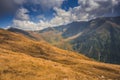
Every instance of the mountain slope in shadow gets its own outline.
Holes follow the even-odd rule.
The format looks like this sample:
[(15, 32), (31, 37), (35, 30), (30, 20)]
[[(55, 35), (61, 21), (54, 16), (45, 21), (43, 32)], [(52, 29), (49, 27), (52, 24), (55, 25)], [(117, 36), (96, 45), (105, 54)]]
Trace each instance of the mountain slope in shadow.
[[(83, 54), (91, 58), (93, 58), (99, 61), (105, 62), (109, 63), (120, 64), (120, 31), (120, 17), (101, 17), (103, 18), (98, 18), (88, 21), (74, 22), (67, 25), (60, 26), (49, 29), (48, 28), (37, 32), (40, 32), (40, 34), (45, 34), (49, 32), (51, 32), (55, 34), (57, 34), (59, 33), (62, 38), (62, 39), (59, 40), (55, 46), (59, 47), (61, 41), (64, 45), (63, 44), (60, 48), (64, 49), (73, 50)], [(54, 35), (41, 35), (45, 37), (49, 36), (50, 38), (55, 37)], [(52, 44), (49, 40), (45, 40), (48, 42)], [(52, 40), (53, 42), (57, 42), (53, 39)], [(54, 38), (56, 39), (58, 37)], [(64, 46), (67, 45), (69, 46)]]

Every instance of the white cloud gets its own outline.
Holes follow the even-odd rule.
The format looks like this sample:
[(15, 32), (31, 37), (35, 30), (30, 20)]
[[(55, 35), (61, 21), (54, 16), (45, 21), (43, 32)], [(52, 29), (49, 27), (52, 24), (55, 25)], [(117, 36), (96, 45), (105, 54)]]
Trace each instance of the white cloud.
[[(38, 23), (37, 23), (30, 21), (29, 16), (28, 14), (25, 14), (29, 12), (28, 10), (24, 9), (20, 9), (16, 15), (16, 17), (14, 21), (13, 22), (13, 27), (14, 27), (26, 30), (40, 30), (48, 27), (52, 27), (56, 26), (63, 25), (70, 23), (74, 21), (85, 21), (95, 18), (106, 15), (107, 14), (111, 11), (112, 13), (112, 10), (113, 6), (117, 5), (119, 1), (120, 0), (78, 0), (79, 6), (72, 8), (71, 8), (67, 11), (64, 10), (60, 8), (61, 5), (63, 0), (43, 0), (45, 1), (41, 0), (34, 0), (35, 2), (33, 3), (37, 4), (41, 4), (42, 6), (46, 6), (46, 8), (49, 7), (49, 8), (53, 8), (56, 13), (54, 13), (55, 15), (52, 19), (48, 21), (44, 16), (45, 15), (41, 15), (37, 17), (41, 19)], [(57, 2), (61, 1), (60, 2), (60, 3)], [(44, 2), (41, 2), (42, 1)]]
[[(118, 6), (118, 4), (120, 1), (120, 0), (78, 0), (79, 6), (74, 8), (73, 11), (75, 12), (75, 9), (77, 13), (74, 13), (79, 17), (80, 17), (82, 18), (79, 18), (80, 20), (89, 19), (87, 20), (91, 19), (103, 16), (108, 16), (113, 15), (114, 11), (114, 8), (117, 4)], [(84, 16), (82, 17), (80, 16)]]
[[(78, 2), (80, 5), (76, 7), (72, 8), (71, 7), (68, 11), (62, 10), (64, 9), (57, 8), (55, 7), (54, 9), (56, 13), (54, 18), (49, 21), (41, 21), (43, 26), (43, 24), (46, 25), (46, 23), (48, 28), (48, 26), (51, 27), (55, 26), (64, 25), (70, 23), (74, 21), (87, 21), (91, 19), (97, 18), (98, 17), (103, 16), (106, 14), (104, 13), (108, 14), (107, 12), (112, 11), (113, 6), (118, 5), (116, 4), (120, 1), (116, 0), (110, 0), (112, 1), (108, 0), (78, 0)], [(40, 22), (39, 24), (41, 24)]]
[[(24, 8), (20, 8), (16, 13), (16, 15), (13, 21), (13, 23), (12, 27), (26, 30), (41, 30), (41, 29), (54, 26), (61, 25), (63, 24), (62, 18), (56, 16), (56, 17), (49, 21), (45, 21), (48, 20), (43, 16), (45, 15), (40, 15), (36, 17), (40, 19), (42, 19), (37, 23), (36, 23), (32, 21), (30, 21), (30, 18), (28, 13), (30, 12), (28, 10)], [(39, 4), (41, 8), (42, 7), (44, 9), (50, 9), (56, 7), (57, 7), (57, 8), (61, 6), (64, 0), (15, 0), (13, 1), (17, 4), (23, 5), (22, 4), (30, 2), (29, 3), (35, 4)]]
[(20, 8), (16, 13), (15, 19), (20, 20), (29, 20), (30, 19), (28, 14), (26, 13), (30, 12), (28, 10), (24, 8)]
[(38, 30), (38, 28), (40, 29), (40, 27), (37, 26), (39, 25), (38, 24), (31, 21), (30, 22), (30, 18), (28, 14), (26, 13), (30, 12), (28, 10), (24, 8), (20, 8), (17, 12), (15, 17), (13, 21), (12, 27), (26, 30)]
[[(18, 19), (20, 20), (16, 19), (13, 21), (13, 25), (12, 26), (16, 28), (27, 30), (40, 30), (44, 28), (57, 26), (62, 25), (64, 25), (73, 21), (76, 20), (76, 16), (69, 11), (66, 11), (56, 7), (54, 9), (56, 12), (55, 17), (53, 18), (49, 21), (44, 21), (47, 19), (41, 20), (37, 23), (27, 20), (23, 18), (24, 19)], [(44, 16), (38, 16), (41, 18), (42, 17), (43, 19)], [(22, 11), (25, 12), (27, 11)]]
[[(56, 13), (54, 18), (53, 18), (49, 21), (43, 21), (41, 20), (39, 24), (43, 27), (51, 27), (62, 25), (64, 25), (74, 21), (77, 20), (77, 16), (76, 16), (73, 14), (72, 14), (71, 10), (67, 11), (64, 10), (56, 7), (54, 9)], [(47, 25), (48, 26), (46, 26), (46, 25)]]
[(105, 9), (107, 10), (118, 4), (120, 1), (120, 0), (78, 0), (79, 5), (84, 9), (86, 10), (84, 11), (89, 11), (98, 10), (102, 11), (100, 10)]
[(26, 30), (40, 30), (41, 28), (42, 27), (38, 27), (38, 24), (31, 21), (24, 21), (18, 20), (14, 20), (13, 23), (12, 27), (21, 29)]
[(97, 7), (98, 9), (100, 5), (94, 0), (80, 0), (77, 2), (81, 5), (80, 6), (84, 7), (86, 11), (90, 11), (96, 9)]

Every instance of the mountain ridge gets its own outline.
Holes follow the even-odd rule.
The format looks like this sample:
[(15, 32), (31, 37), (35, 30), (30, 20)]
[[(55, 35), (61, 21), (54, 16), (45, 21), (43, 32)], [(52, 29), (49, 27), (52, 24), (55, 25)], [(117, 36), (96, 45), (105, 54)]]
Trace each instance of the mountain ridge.
[[(88, 21), (74, 22), (66, 25), (55, 27), (51, 27), (38, 31), (36, 31), (32, 32), (37, 34), (41, 35), (36, 37), (36, 40), (40, 41), (39, 40), (41, 39), (37, 39), (39, 37), (43, 40), (44, 40), (59, 48), (61, 48), (67, 50), (76, 51), (80, 53), (82, 53), (87, 56), (91, 58), (93, 58), (99, 61), (110, 63), (120, 64), (120, 53), (119, 55), (120, 45), (119, 40), (120, 40), (119, 36), (120, 32), (120, 18), (119, 16), (117, 17), (102, 17), (98, 18)], [(114, 59), (112, 59), (112, 57), (114, 54)], [(116, 47), (111, 47), (114, 46)]]
[[(87, 56), (91, 58), (93, 58), (100, 61), (110, 63), (120, 64), (120, 56), (119, 52), (120, 48), (119, 40), (120, 28), (120, 19), (119, 15), (118, 17), (103, 17), (94, 19), (89, 21), (79, 22), (74, 22), (67, 25), (62, 26), (58, 27), (60, 26), (54, 28), (55, 31), (51, 31), (50, 29), (46, 31), (44, 30), (38, 31), (41, 33), (39, 34), (44, 34), (48, 32), (50, 32), (48, 31), (55, 32), (56, 35), (56, 32), (61, 34), (62, 40), (61, 38), (60, 42), (67, 43), (68, 43), (70, 47), (71, 45), (71, 49), (69, 50), (74, 50), (78, 52), (82, 53)], [(60, 32), (59, 28), (61, 27), (66, 27), (64, 32), (62, 29), (61, 32)], [(82, 34), (76, 37), (77, 34), (80, 34), (81, 32)], [(54, 37), (56, 36), (49, 35), (49, 37)], [(112, 61), (112, 57), (114, 54), (114, 58)], [(117, 47), (115, 48), (111, 47), (114, 46), (113, 45)], [(61, 47), (61, 48), (66, 49), (68, 48)], [(48, 41), (48, 40), (46, 41), (50, 43), (52, 43)], [(59, 48), (59, 43), (57, 45)], [(42, 35), (44, 36), (46, 35)], [(115, 34), (115, 38), (114, 36)], [(53, 41), (55, 41), (54, 39)], [(62, 46), (64, 46), (63, 44)], [(65, 47), (67, 47), (66, 45)], [(101, 54), (101, 58), (100, 56)], [(65, 40), (67, 41), (64, 41)], [(95, 48), (92, 48), (93, 47)], [(109, 54), (111, 55), (108, 55)], [(107, 58), (108, 57), (110, 58)]]

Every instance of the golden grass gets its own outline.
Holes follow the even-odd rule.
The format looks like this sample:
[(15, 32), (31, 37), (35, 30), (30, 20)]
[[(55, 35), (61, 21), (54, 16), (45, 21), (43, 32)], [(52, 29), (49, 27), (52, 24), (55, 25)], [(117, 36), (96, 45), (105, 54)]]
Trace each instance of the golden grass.
[(5, 30), (0, 30), (0, 80), (120, 80), (120, 67), (119, 65), (107, 64), (94, 61), (93, 60), (86, 57), (77, 53), (72, 52), (70, 51), (62, 50), (52, 46), (47, 43), (43, 41), (39, 42), (34, 41), (27, 38), (22, 35), (13, 33)]

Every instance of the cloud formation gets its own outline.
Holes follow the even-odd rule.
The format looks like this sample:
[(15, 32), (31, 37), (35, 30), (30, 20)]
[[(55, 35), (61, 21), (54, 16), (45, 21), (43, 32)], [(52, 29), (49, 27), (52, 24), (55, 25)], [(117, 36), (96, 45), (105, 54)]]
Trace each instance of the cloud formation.
[(28, 10), (24, 8), (20, 8), (16, 13), (15, 19), (20, 20), (29, 20), (30, 18), (28, 14), (30, 12)]
[[(12, 26), (16, 28), (27, 30), (39, 30), (49, 27), (53, 27), (61, 25), (64, 25), (76, 20), (77, 20), (77, 16), (75, 16), (75, 15), (70, 12), (72, 11), (66, 11), (62, 9), (55, 7), (54, 9), (56, 13), (55, 16), (55, 17), (48, 21), (44, 21), (47, 19), (41, 20), (37, 23), (30, 21), (29, 18), (28, 14), (25, 13), (28, 12), (27, 10), (23, 8), (17, 11), (20, 11), (18, 12), (16, 17), (13, 22), (13, 25)], [(43, 18), (45, 16), (39, 16)]]
[[(15, 16), (14, 20), (13, 21), (12, 27), (13, 27), (26, 30), (38, 30), (42, 29), (46, 27), (52, 26), (55, 24), (53, 22), (55, 21), (51, 21), (51, 24), (49, 21), (45, 21), (45, 22), (41, 20), (37, 23), (34, 22), (30, 20), (30, 17), (28, 13), (30, 12), (25, 8), (21, 7), (23, 8), (19, 7), (21, 8), (17, 10)], [(13, 1), (12, 4), (13, 2), (18, 5), (22, 5), (26, 3), (28, 3), (38, 5), (42, 8), (45, 9), (50, 9), (56, 7), (60, 7), (62, 4), (64, 0), (10, 0)], [(37, 17), (42, 18), (45, 20), (45, 19), (44, 15), (40, 15)]]
[(25, 6), (29, 4), (30, 5), (39, 5), (39, 6), (41, 9), (46, 10), (50, 9), (54, 7), (61, 7), (62, 4), (64, 0), (0, 0), (0, 17), (5, 16), (6, 13), (14, 14), (20, 7)]
[(78, 10), (80, 13), (80, 14), (84, 13), (90, 15), (85, 19), (90, 19), (99, 17), (104, 16), (105, 16), (109, 15), (107, 16), (111, 15), (111, 17), (114, 13), (114, 10), (115, 6), (119, 4), (120, 1), (118, 0), (78, 0), (78, 2), (80, 6), (78, 6)]
[(21, 29), (26, 30), (40, 30), (40, 27), (38, 27), (38, 24), (31, 21), (30, 20), (29, 14), (26, 13), (30, 12), (28, 10), (24, 8), (20, 8), (16, 13), (16, 15), (13, 21), (12, 27)]
[[(79, 6), (73, 8), (69, 8), (69, 10), (65, 11), (67, 10), (61, 9), (60, 5), (61, 6), (63, 2), (63, 0), (43, 0), (45, 1), (41, 0), (34, 0), (34, 2), (34, 4), (39, 4), (45, 8), (51, 8), (55, 11), (54, 16), (51, 20), (47, 20), (44, 16), (45, 15), (39, 15), (40, 18), (43, 18), (43, 21), (42, 19), (38, 22), (36, 23), (32, 21), (30, 21), (29, 16), (27, 13), (29, 12), (28, 10), (24, 9), (19, 9), (15, 19), (14, 19), (13, 23), (13, 27), (16, 27), (21, 29), (30, 30), (38, 30), (43, 29), (48, 27), (52, 27), (56, 26), (63, 25), (70, 23), (74, 21), (85, 21), (99, 17), (107, 16), (111, 16), (115, 13), (117, 13), (117, 11), (115, 7), (119, 5), (120, 1), (118, 0), (78, 0), (78, 2)], [(20, 4), (26, 3), (24, 2), (16, 2)], [(30, 0), (32, 1), (33, 1), (33, 0)]]
[[(66, 1), (64, 0), (31, 0), (32, 3), (41, 5), (43, 9), (56, 7), (60, 7), (62, 5), (63, 1)], [(28, 0), (28, 1), (29, 1), (30, 0)]]

